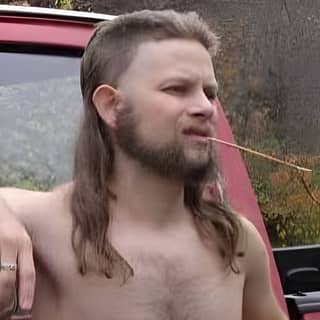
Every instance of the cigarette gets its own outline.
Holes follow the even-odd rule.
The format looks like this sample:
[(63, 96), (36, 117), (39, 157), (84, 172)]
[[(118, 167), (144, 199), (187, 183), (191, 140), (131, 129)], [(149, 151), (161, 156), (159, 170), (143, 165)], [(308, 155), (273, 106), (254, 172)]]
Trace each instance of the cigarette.
[(279, 159), (251, 149), (241, 146), (238, 145), (233, 143), (227, 142), (223, 140), (211, 137), (207, 137), (208, 140), (214, 141), (237, 149), (242, 150), (261, 157), (287, 166), (294, 168), (300, 171), (308, 172), (312, 172), (312, 170), (310, 169), (299, 166)]

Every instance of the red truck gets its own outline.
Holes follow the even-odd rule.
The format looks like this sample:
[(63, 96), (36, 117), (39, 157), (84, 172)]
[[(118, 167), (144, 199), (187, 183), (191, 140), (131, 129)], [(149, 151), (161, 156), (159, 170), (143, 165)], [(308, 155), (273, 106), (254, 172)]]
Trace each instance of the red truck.
[[(0, 105), (1, 109), (0, 126), (0, 185), (10, 185), (32, 189), (47, 189), (54, 185), (68, 180), (71, 176), (72, 148), (81, 115), (81, 98), (79, 80), (79, 69), (80, 57), (97, 21), (113, 19), (113, 16), (99, 14), (49, 9), (0, 5)], [(272, 285), (278, 301), (291, 320), (301, 319), (310, 320), (320, 320), (320, 245), (283, 248), (272, 248), (268, 236), (245, 165), (238, 150), (220, 145), (218, 151), (222, 173), (228, 198), (233, 208), (253, 222), (263, 237), (270, 256)], [(222, 108), (220, 105), (220, 115), (217, 131), (217, 137), (229, 142), (233, 141), (232, 132)]]

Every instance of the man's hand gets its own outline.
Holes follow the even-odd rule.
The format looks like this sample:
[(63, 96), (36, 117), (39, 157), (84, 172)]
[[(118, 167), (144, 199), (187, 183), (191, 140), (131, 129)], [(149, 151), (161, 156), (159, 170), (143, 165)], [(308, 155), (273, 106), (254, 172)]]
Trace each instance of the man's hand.
[(0, 320), (6, 319), (11, 312), (18, 307), (23, 310), (31, 310), (34, 296), (35, 282), (35, 270), (34, 266), (31, 240), (26, 230), (6, 204), (5, 200), (0, 197)]

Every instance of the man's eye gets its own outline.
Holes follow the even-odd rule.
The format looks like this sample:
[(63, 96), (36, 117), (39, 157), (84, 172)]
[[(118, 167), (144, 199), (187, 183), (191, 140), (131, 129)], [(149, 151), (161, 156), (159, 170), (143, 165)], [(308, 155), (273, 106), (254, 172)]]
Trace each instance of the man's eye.
[(174, 86), (172, 86), (165, 88), (165, 91), (170, 93), (177, 94), (181, 94), (186, 93), (188, 89), (187, 88), (186, 86), (176, 85)]

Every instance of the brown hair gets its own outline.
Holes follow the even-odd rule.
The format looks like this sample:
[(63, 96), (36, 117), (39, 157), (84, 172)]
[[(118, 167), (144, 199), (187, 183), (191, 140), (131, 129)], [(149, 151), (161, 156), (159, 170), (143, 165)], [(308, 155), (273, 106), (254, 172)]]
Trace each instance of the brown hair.
[[(114, 151), (108, 127), (98, 115), (92, 101), (92, 95), (96, 87), (104, 83), (108, 84), (116, 88), (120, 77), (126, 71), (134, 57), (136, 50), (141, 43), (147, 41), (156, 41), (175, 38), (195, 40), (202, 44), (214, 58), (219, 45), (218, 38), (200, 18), (196, 13), (178, 13), (174, 11), (153, 11), (146, 10), (122, 15), (111, 21), (99, 23), (85, 50), (81, 64), (81, 87), (84, 104), (84, 117), (76, 148), (74, 170), (74, 187), (71, 200), (71, 208), (73, 219), (72, 244), (79, 263), (80, 271), (83, 275), (89, 270), (88, 255), (94, 258), (95, 270), (103, 273), (108, 277), (113, 277), (115, 270), (115, 266), (122, 266), (127, 276), (133, 274), (133, 270), (117, 252), (108, 241), (107, 232), (110, 221), (109, 203), (111, 198), (117, 197), (108, 188), (108, 182), (113, 171), (114, 159)], [(209, 238), (213, 231), (219, 233), (223, 246), (222, 250), (230, 266), (234, 260), (239, 236), (240, 224), (235, 214), (222, 203), (209, 203), (201, 200), (202, 186), (201, 182), (185, 184), (185, 205), (192, 211), (202, 230)]]

